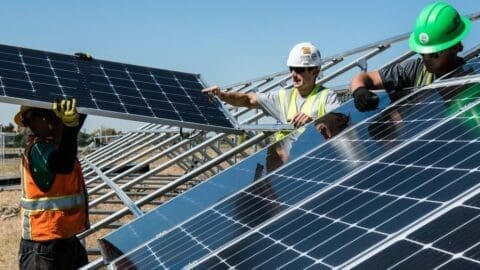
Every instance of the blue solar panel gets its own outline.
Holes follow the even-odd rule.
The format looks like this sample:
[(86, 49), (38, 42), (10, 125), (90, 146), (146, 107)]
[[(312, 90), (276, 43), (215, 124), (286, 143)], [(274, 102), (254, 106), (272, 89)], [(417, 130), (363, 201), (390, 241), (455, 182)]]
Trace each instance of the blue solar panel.
[[(209, 266), (246, 269), (254, 265), (258, 267), (281, 267), (301, 258), (309, 262), (306, 266), (331, 268), (344, 266), (363, 252), (382, 244), (385, 240), (394, 238), (398, 232), (433, 213), (451, 205), (453, 201), (479, 186), (480, 182), (479, 136), (480, 104), (431, 129), (395, 151), (374, 162), (358, 173), (349, 177), (291, 210), (286, 214), (264, 226), (251, 231), (227, 247), (216, 251), (201, 261), (196, 267), (201, 268)], [(477, 220), (471, 218), (461, 230), (453, 230), (458, 224), (462, 224), (461, 219), (452, 217), (456, 213), (433, 223), (408, 237), (414, 240), (410, 242), (403, 240), (361, 265), (361, 269), (385, 269), (389, 267), (401, 269), (430, 269), (451, 260), (452, 265), (475, 265), (480, 268), (480, 263), (468, 258), (461, 258), (451, 255), (462, 252), (480, 243), (480, 234), (474, 228), (478, 228)], [(466, 90), (476, 96), (480, 91), (480, 83)], [(424, 246), (434, 241), (432, 248), (422, 249), (415, 241), (424, 242)], [(285, 254), (296, 253), (289, 262), (285, 262)], [(407, 258), (402, 264), (396, 265), (401, 258)], [(440, 131), (447, 131), (453, 136), (449, 137)], [(262, 253), (269, 256), (259, 256), (259, 245)], [(467, 140), (464, 134), (469, 134), (472, 140)], [(451, 225), (445, 224), (444, 220), (449, 220)], [(474, 209), (475, 218), (479, 209)], [(460, 100), (455, 99), (447, 102), (455, 102)]]
[[(112, 260), (151, 239), (161, 232), (167, 230), (183, 221), (207, 208), (216, 202), (248, 185), (252, 183), (255, 178), (256, 170), (258, 166), (266, 168), (267, 148), (258, 152), (236, 165), (214, 176), (208, 180), (173, 199), (143, 216), (105, 236), (104, 238), (99, 240), (103, 256), (108, 260)], [(293, 143), (290, 158), (293, 159), (305, 151), (305, 148), (309, 149), (323, 142), (323, 138), (311, 127), (299, 137), (297, 141)]]
[(55, 98), (74, 97), (78, 100), (79, 111), (86, 113), (120, 118), (196, 128), (201, 128), (209, 130), (236, 132), (230, 120), (218, 102), (212, 102), (200, 91), (204, 86), (198, 74), (193, 74), (138, 66), (95, 59), (88, 61), (79, 60), (73, 56), (9, 46), (0, 45), (0, 100), (17, 104), (34, 105), (47, 108)]
[[(412, 139), (420, 133), (444, 121), (450, 114), (450, 108), (445, 105), (452, 102), (478, 98), (478, 85), (466, 85), (419, 92), (385, 111), (379, 116), (358, 126), (283, 168), (237, 194), (232, 196), (208, 210), (115, 262), (114, 266), (123, 267), (126, 262), (140, 266), (147, 262), (156, 261), (160, 266), (176, 268), (213, 253), (211, 260), (225, 262), (222, 251), (213, 251), (236, 238), (238, 245), (253, 234), (268, 242), (267, 234), (252, 229), (273, 217), (278, 218), (280, 213), (302, 211), (304, 215), (313, 213), (313, 209), (321, 212), (330, 209), (331, 205), (324, 208), (296, 209), (295, 205), (340, 179), (345, 178), (353, 172), (361, 174), (360, 168), (376, 168), (368, 165)], [(329, 228), (332, 237), (336, 232), (342, 235), (333, 242), (329, 242), (324, 250), (314, 250), (313, 255), (298, 259), (305, 263), (313, 258), (325, 257), (328, 249), (332, 253), (324, 267), (341, 264), (353, 254), (360, 252), (364, 247), (377, 243), (406, 224), (441, 206), (441, 197), (429, 202), (415, 197), (405, 198), (405, 190), (400, 189), (394, 194), (385, 194), (377, 192), (370, 193), (350, 187), (355, 184), (355, 175), (350, 178), (350, 186), (337, 186), (326, 192), (321, 201), (326, 202), (338, 196), (342, 196), (339, 202), (359, 196), (358, 201), (349, 207), (363, 201), (369, 201), (354, 213), (346, 207), (337, 210), (336, 215), (341, 215), (348, 211), (348, 220), (362, 222), (362, 228), (345, 229), (350, 226), (338, 221)], [(238, 252), (240, 247), (235, 244), (222, 250), (226, 252)], [(458, 98), (458, 92), (465, 92), (468, 87), (470, 96)], [(361, 219), (362, 214), (379, 211), (365, 220)], [(370, 172), (374, 174), (391, 166), (377, 163), (384, 166)], [(358, 238), (358, 242), (341, 249), (341, 242), (345, 245)], [(393, 214), (403, 210), (402, 215), (396, 219)], [(410, 169), (411, 165), (405, 165), (397, 169)], [(431, 174), (438, 176), (442, 173), (432, 170)], [(381, 226), (378, 232), (368, 231)], [(284, 244), (285, 252), (292, 252)], [(382, 125), (394, 127), (386, 130)], [(384, 205), (388, 205), (387, 209), (379, 209)], [(270, 226), (279, 226), (274, 221)], [(401, 114), (401, 119), (396, 118), (397, 114)], [(373, 198), (378, 203), (371, 203)], [(303, 252), (297, 252), (298, 257)]]
[(454, 71), (447, 75), (445, 79), (454, 78), (476, 74), (480, 74), (480, 67), (478, 63), (480, 62), (480, 58), (478, 57), (472, 59), (468, 62)]
[[(192, 189), (178, 196), (143, 216), (120, 228), (107, 235), (99, 241), (103, 256), (105, 260), (110, 261), (140, 245), (151, 239), (161, 232), (168, 230), (192, 216), (204, 210), (220, 200), (226, 197), (252, 183), (256, 176), (256, 171), (259, 166), (266, 169), (267, 148), (258, 152), (236, 165), (211, 178)], [(289, 161), (293, 160), (316, 146), (324, 142), (323, 138), (313, 126), (309, 126), (303, 133), (299, 135), (296, 141), (292, 142), (292, 146), (289, 155)], [(350, 125), (357, 123), (365, 118), (369, 114), (357, 113), (350, 115)], [(340, 108), (336, 112), (348, 113), (354, 110), (353, 103), (346, 103)], [(381, 100), (380, 105), (384, 108), (388, 103), (388, 97), (384, 92), (379, 95)]]
[(353, 269), (368, 269), (377, 268), (381, 269), (394, 268), (402, 269), (415, 268), (429, 269), (438, 267), (438, 269), (476, 269), (480, 268), (480, 234), (478, 229), (480, 225), (480, 205), (478, 204), (480, 197), (477, 190), (477, 195), (468, 201), (464, 201), (461, 205), (452, 208), (437, 218), (411, 233), (406, 237), (391, 244), (376, 254), (358, 265)]

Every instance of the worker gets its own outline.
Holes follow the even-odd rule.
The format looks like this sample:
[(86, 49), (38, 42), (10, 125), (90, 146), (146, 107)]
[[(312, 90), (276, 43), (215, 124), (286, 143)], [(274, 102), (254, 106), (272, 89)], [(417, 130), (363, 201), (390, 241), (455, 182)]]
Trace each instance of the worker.
[[(87, 116), (77, 112), (76, 98), (54, 101), (51, 110), (26, 106), (21, 106), (20, 111), (15, 115), (14, 122), (20, 127), (28, 128), (32, 133), (29, 137), (23, 154), (21, 171), (22, 189), (21, 207), (22, 217), (22, 232), (19, 251), (19, 269), (77, 269), (89, 262), (85, 248), (75, 235), (89, 229), (88, 198), (81, 167), (77, 157), (78, 145), (78, 134)], [(80, 61), (87, 61), (93, 59), (90, 55), (83, 53), (75, 53), (76, 58)]]
[[(221, 100), (234, 106), (239, 106), (251, 108), (261, 108), (266, 114), (271, 116), (279, 122), (283, 124), (292, 124), (295, 128), (299, 128), (339, 106), (341, 102), (335, 92), (316, 83), (316, 80), (321, 70), (321, 56), (319, 51), (312, 43), (304, 42), (295, 45), (291, 50), (288, 56), (287, 63), (293, 84), (293, 88), (286, 89), (265, 93), (248, 93), (228, 92), (222, 91), (218, 86), (214, 86), (201, 90), (205, 93), (216, 96)], [(274, 162), (270, 167), (267, 163), (267, 172), (286, 162), (291, 145), (290, 141), (283, 140), (275, 149), (270, 148), (270, 154), (276, 157), (270, 161)], [(280, 131), (276, 133), (275, 140), (278, 141), (282, 140), (289, 132)]]
[(463, 59), (457, 56), (463, 49), (462, 39), (466, 36), (471, 27), (471, 22), (467, 17), (459, 15), (458, 11), (452, 6), (444, 2), (436, 2), (425, 7), (417, 18), (414, 29), (409, 38), (409, 46), (412, 51), (421, 54), (421, 58), (412, 59), (369, 72), (361, 72), (352, 79), (350, 87), (356, 108), (362, 112), (377, 109), (379, 101), (377, 95), (369, 90), (384, 89), (390, 94), (390, 99), (396, 99), (410, 92), (406, 88), (414, 87), (419, 88), (428, 84), (452, 71), (465, 63)]
[(67, 99), (53, 103), (52, 110), (23, 106), (15, 117), (15, 123), (21, 127), (28, 127), (32, 133), (29, 138), (23, 155), (21, 176), (22, 180), (22, 196), (21, 200), (22, 220), (22, 238), (20, 243), (19, 260), (20, 269), (76, 269), (88, 263), (86, 250), (75, 235), (84, 231), (89, 227), (87, 195), (81, 167), (77, 157), (77, 136), (86, 117), (77, 113), (75, 99)]
[(21, 200), (22, 220), (22, 238), (20, 244), (19, 258), (20, 269), (75, 269), (86, 264), (88, 260), (85, 249), (75, 235), (89, 228), (87, 196), (82, 171), (77, 156), (77, 136), (86, 117), (77, 113), (75, 99), (67, 100), (53, 102), (52, 110), (23, 106), (16, 115), (14, 121), (19, 127), (28, 127), (32, 133), (29, 138), (23, 155), (21, 176), (22, 180), (22, 196)]

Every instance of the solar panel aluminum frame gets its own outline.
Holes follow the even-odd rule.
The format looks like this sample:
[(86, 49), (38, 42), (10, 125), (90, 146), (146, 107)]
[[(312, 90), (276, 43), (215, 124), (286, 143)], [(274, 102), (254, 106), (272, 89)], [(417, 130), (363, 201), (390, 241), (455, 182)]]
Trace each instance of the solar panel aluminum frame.
[[(214, 100), (217, 105), (219, 110), (228, 118), (234, 127), (238, 130), (240, 125), (237, 120), (235, 116), (228, 110), (226, 108), (216, 95), (213, 100)], [(199, 74), (198, 79), (202, 84), (202, 86), (204, 86), (208, 85), (204, 79)], [(240, 134), (244, 131), (240, 132), (235, 134)], [(223, 131), (218, 131), (221, 132)]]
[[(134, 137), (138, 136), (139, 133), (134, 133), (130, 132), (125, 134), (120, 138), (111, 142), (106, 145), (101, 147), (90, 153), (86, 155), (84, 155), (86, 158), (94, 160), (97, 156), (104, 155), (106, 151), (109, 151), (109, 149), (116, 147), (119, 145), (123, 144), (128, 141), (131, 141)], [(156, 126), (157, 125), (151, 124), (146, 124), (136, 130), (140, 131), (150, 127)]]
[[(237, 134), (242, 134), (243, 130), (237, 128), (233, 129), (228, 128), (219, 126), (212, 126), (198, 123), (186, 122), (181, 122), (173, 120), (131, 114), (100, 110), (99, 109), (87, 108), (79, 106), (77, 109), (78, 112), (83, 114), (100, 116), (104, 117), (108, 117), (141, 122), (152, 123), (174, 126), (218, 132)], [(28, 106), (46, 109), (51, 109), (52, 103), (31, 100), (4, 96), (0, 96), (0, 102), (8, 103), (11, 104)], [(225, 111), (223, 105), (219, 104), (224, 112)], [(233, 125), (238, 127), (238, 124), (232, 123)]]
[[(166, 166), (170, 166), (174, 162), (180, 162), (180, 160), (191, 152), (196, 151), (200, 148), (213, 142), (218, 139), (222, 138), (227, 135), (220, 133), (196, 146), (187, 152), (176, 154), (173, 159), (152, 170), (142, 176), (136, 178), (127, 184), (123, 186), (128, 187), (134, 184), (142, 179), (146, 175), (148, 176), (155, 172), (159, 170), (165, 169)], [(114, 181), (124, 176), (128, 173), (145, 164), (146, 163), (151, 161), (151, 159), (147, 159), (149, 160), (144, 161), (136, 166), (124, 172), (119, 174), (112, 178)], [(158, 156), (163, 155), (164, 152), (169, 152), (174, 150), (174, 149), (186, 144), (190, 142), (188, 140), (184, 140), (171, 147), (164, 151), (158, 154)], [(106, 200), (107, 196), (112, 194), (108, 193), (89, 203), (92, 206), (98, 203), (102, 200)], [(105, 184), (101, 184), (92, 190), (97, 190)], [(172, 136), (168, 139), (174, 139)], [(87, 182), (90, 183), (93, 179)], [(178, 134), (173, 136), (179, 136)], [(98, 177), (97, 175), (94, 179)]]

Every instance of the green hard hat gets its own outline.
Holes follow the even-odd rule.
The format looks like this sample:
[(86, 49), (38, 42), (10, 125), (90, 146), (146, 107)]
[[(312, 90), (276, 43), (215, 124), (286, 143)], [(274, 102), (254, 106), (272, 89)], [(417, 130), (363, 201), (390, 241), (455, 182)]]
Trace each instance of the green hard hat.
[(436, 2), (425, 7), (417, 19), (415, 25), (414, 29), (409, 38), (409, 45), (410, 49), (418, 53), (424, 54), (428, 54), (442, 51), (455, 45), (463, 39), (469, 31), (471, 26), (470, 20), (464, 16), (460, 16), (456, 9), (444, 2)]

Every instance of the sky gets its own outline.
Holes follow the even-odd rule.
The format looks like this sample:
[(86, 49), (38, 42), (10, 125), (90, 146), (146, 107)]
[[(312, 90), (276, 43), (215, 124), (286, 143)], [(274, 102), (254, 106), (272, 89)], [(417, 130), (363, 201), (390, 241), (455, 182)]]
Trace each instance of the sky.
[[(228, 85), (285, 70), (289, 50), (297, 43), (308, 41), (314, 43), (320, 50), (324, 58), (344, 51), (411, 31), (416, 18), (424, 6), (434, 2), (422, 0), (382, 1), (375, 0), (349, 1), (336, 0), (332, 1), (309, 0), (297, 1), (275, 0), (246, 0), (238, 1), (218, 0), (132, 1), (114, 0), (53, 1), (16, 0), (3, 2), (0, 12), (0, 43), (10, 45), (69, 54), (81, 51), (90, 53), (95, 58), (146, 66), (201, 74), (207, 84)], [(87, 131), (97, 128), (114, 128), (125, 131), (135, 129), (145, 124), (117, 119), (89, 116), (83, 128)], [(480, 0), (449, 0), (463, 15), (480, 11)], [(18, 109), (17, 105), (0, 103), (0, 124), (10, 123)], [(476, 22), (464, 42), (466, 49), (480, 42), (480, 22)]]

